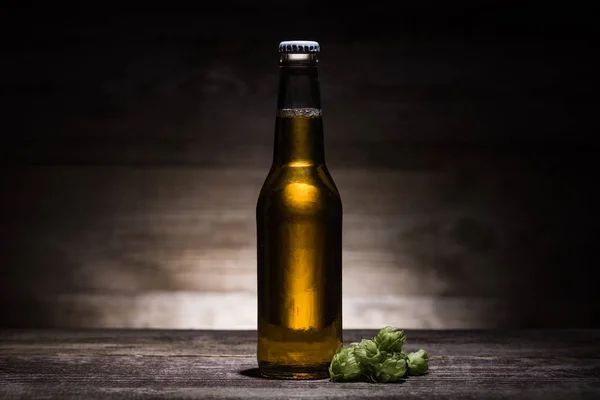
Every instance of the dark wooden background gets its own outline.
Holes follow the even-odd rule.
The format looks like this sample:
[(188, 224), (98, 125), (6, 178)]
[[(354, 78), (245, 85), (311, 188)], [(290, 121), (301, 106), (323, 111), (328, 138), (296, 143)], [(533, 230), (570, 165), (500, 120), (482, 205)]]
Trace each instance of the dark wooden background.
[(516, 327), (599, 327), (596, 291), (598, 208), (596, 164), (599, 152), (592, 139), (598, 134), (595, 50), (593, 12), (575, 5), (521, 3), (511, 8), (500, 2), (400, 5), (395, 10), (382, 2), (336, 8), (311, 1), (288, 6), (265, 0), (258, 2), (221, 1), (190, 12), (139, 9), (135, 12), (69, 8), (12, 9), (3, 13), (2, 110), (0, 241), (0, 325), (32, 327), (130, 327), (251, 329), (255, 327), (255, 202), (271, 161), (277, 78), (277, 42), (295, 38), (320, 40), (322, 46), (321, 69), (327, 161), (342, 196), (344, 205), (344, 312), (345, 328), (375, 328), (388, 324), (411, 328)]

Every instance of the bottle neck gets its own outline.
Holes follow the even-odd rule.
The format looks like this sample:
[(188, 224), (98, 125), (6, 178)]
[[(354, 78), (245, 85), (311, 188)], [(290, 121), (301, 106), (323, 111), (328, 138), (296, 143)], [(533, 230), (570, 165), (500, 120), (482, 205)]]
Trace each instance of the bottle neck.
[(317, 54), (281, 54), (280, 61), (279, 88), (277, 105), (279, 110), (284, 109), (288, 109), (311, 108), (321, 110), (321, 105), (320, 86), (318, 72), (318, 59)]
[(303, 166), (319, 165), (325, 163), (324, 152), (320, 89), (318, 73), (318, 54), (282, 54), (280, 60), (279, 90), (277, 104), (278, 108), (275, 133), (275, 145), (273, 161), (276, 165)]

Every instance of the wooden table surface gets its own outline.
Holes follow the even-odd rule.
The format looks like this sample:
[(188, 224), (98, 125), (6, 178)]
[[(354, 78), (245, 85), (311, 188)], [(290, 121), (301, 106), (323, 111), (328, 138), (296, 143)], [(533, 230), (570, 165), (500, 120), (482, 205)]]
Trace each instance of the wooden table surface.
[[(255, 331), (98, 330), (0, 330), (0, 399), (69, 398), (261, 398), (356, 398), (501, 399), (600, 399), (600, 330), (478, 331), (407, 330), (406, 350), (427, 349), (430, 354), (430, 374), (409, 378), (398, 384), (333, 383), (328, 380), (308, 381), (282, 381), (265, 379), (258, 376), (255, 358)], [(346, 343), (375, 335), (371, 330), (343, 332)]]

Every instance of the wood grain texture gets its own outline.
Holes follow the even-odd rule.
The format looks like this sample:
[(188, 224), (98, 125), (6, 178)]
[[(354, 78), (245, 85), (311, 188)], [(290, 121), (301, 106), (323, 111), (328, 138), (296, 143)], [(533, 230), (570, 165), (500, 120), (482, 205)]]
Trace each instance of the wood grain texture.
[[(139, 166), (35, 167), (6, 169), (0, 173), (0, 181), (5, 189), (0, 216), (4, 224), (0, 246), (4, 279), (0, 280), (2, 325), (54, 327), (255, 328), (256, 263), (255, 204), (267, 168), (262, 169)], [(444, 170), (331, 169), (344, 203), (343, 254), (343, 287), (348, 328), (374, 328), (389, 321), (411, 328), (464, 328), (510, 326), (582, 326), (593, 324), (597, 306), (587, 300), (593, 280), (583, 279), (589, 272), (590, 243), (595, 224), (577, 197), (557, 193), (557, 187), (578, 176), (546, 169), (525, 170), (493, 160), (477, 169), (448, 168)], [(564, 276), (559, 268), (567, 263), (574, 273)], [(224, 316), (223, 306), (231, 311)]]
[[(308, 31), (292, 27), (306, 16), (296, 9), (285, 11), (277, 19), (271, 5), (256, 4), (254, 10), (234, 11), (225, 7), (221, 12), (192, 15), (140, 14), (109, 18), (94, 24), (65, 24), (46, 33), (46, 37), (23, 31), (23, 40), (31, 39), (30, 50), (11, 52), (2, 66), (7, 70), (0, 78), (6, 103), (21, 120), (24, 134), (13, 137), (15, 144), (0, 149), (14, 164), (170, 164), (253, 167), (270, 156), (277, 88), (277, 44), (281, 37)], [(372, 28), (357, 22), (369, 11), (346, 9), (347, 17), (325, 18), (311, 15), (310, 31), (322, 42), (321, 79), (329, 161), (349, 167), (424, 165), (435, 160), (427, 156), (431, 147), (441, 147), (435, 158), (473, 146), (511, 149), (524, 145), (539, 151), (539, 146), (553, 144), (559, 155), (568, 148), (585, 150), (581, 143), (591, 144), (594, 132), (588, 112), (595, 105), (584, 96), (592, 93), (589, 84), (595, 70), (583, 36), (547, 42), (535, 36), (484, 38), (470, 32), (465, 36), (455, 36), (441, 25), (431, 24), (434, 8), (448, 25), (457, 20), (434, 7), (417, 13), (429, 23), (420, 34), (411, 34), (409, 25), (397, 21), (404, 12), (394, 15), (394, 23), (381, 23)], [(499, 28), (516, 27), (499, 16), (513, 13), (501, 8), (486, 15), (499, 17)], [(483, 21), (483, 15), (467, 6), (454, 5), (453, 13), (477, 12), (473, 23)], [(32, 15), (18, 28), (26, 31)]]
[[(591, 43), (592, 12), (520, 4), (517, 12), (496, 2), (474, 7), (462, 1), (433, 6), (422, 1), (401, 4), (399, 13), (385, 13), (375, 4), (329, 8), (316, 2), (289, 3), (225, 1), (203, 5), (201, 12), (171, 13), (164, 8), (119, 15), (108, 10), (85, 14), (37, 9), (3, 13), (6, 40), (0, 77), (0, 104), (4, 110), (0, 151), (0, 326), (57, 327), (249, 328), (255, 327), (255, 242), (254, 207), (271, 159), (277, 86), (277, 43), (284, 38), (311, 36), (322, 43), (321, 81), (327, 161), (344, 201), (344, 269), (345, 319), (349, 327), (376, 327), (389, 321), (412, 328), (535, 327), (600, 327), (600, 312), (593, 273), (598, 263), (595, 235), (599, 228), (596, 162), (597, 97), (590, 83), (597, 75)], [(554, 14), (556, 25), (548, 24), (542, 13)], [(587, 21), (569, 24), (568, 14)]]
[[(76, 327), (232, 328), (247, 329), (255, 327), (256, 263), (254, 206), (267, 169), (120, 166), (40, 167), (6, 169), (0, 175), (5, 191), (0, 216), (5, 223), (0, 246), (4, 259), (4, 279), (0, 280), (4, 315), (0, 324), (25, 326)], [(463, 328), (506, 326), (580, 326), (593, 323), (597, 307), (585, 298), (593, 281), (584, 279), (590, 260), (585, 260), (595, 223), (573, 198), (556, 196), (556, 185), (565, 181), (565, 174), (546, 170), (546, 180), (539, 180), (539, 170), (528, 171), (495, 163), (496, 168), (471, 170), (415, 171), (376, 169), (332, 169), (344, 203), (343, 256), (343, 285), (348, 326), (355, 328), (374, 327), (390, 321), (412, 328)], [(581, 248), (580, 254), (568, 254), (570, 267), (579, 273), (562, 276), (559, 267), (566, 262), (562, 247)], [(571, 205), (568, 217), (561, 209)], [(224, 316), (221, 311), (224, 306), (231, 311)]]
[[(6, 399), (29, 398), (199, 398), (380, 398), (493, 399), (592, 399), (600, 396), (600, 360), (598, 356), (600, 332), (596, 330), (490, 331), (468, 330), (407, 331), (407, 351), (426, 348), (430, 353), (430, 373), (424, 376), (408, 378), (401, 384), (335, 384), (327, 380), (298, 382), (267, 380), (257, 376), (255, 357), (255, 331), (97, 330), (6, 330), (0, 332), (0, 395)], [(375, 335), (376, 331), (352, 330), (344, 333), (346, 343)]]

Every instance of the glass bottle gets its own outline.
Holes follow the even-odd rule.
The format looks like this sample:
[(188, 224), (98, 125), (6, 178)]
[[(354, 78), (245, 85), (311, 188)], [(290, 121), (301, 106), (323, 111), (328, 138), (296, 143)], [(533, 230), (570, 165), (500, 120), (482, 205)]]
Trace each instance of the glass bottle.
[(328, 365), (342, 343), (342, 206), (339, 193), (325, 163), (320, 88), (318, 72), (319, 43), (311, 41), (287, 41), (280, 43), (279, 84), (275, 130), (273, 161), (259, 196), (256, 211), (257, 230), (258, 296), (258, 340), (257, 357), (261, 374), (266, 377), (285, 379), (316, 379), (328, 377)]

